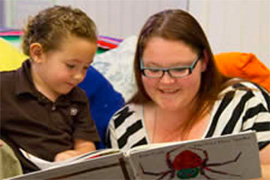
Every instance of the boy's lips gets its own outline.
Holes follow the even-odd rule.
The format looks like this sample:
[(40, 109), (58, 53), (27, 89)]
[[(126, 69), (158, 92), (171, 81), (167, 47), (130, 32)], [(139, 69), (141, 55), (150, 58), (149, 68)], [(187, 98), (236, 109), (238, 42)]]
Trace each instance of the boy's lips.
[(75, 87), (76, 85), (72, 83), (67, 83), (68, 86)]

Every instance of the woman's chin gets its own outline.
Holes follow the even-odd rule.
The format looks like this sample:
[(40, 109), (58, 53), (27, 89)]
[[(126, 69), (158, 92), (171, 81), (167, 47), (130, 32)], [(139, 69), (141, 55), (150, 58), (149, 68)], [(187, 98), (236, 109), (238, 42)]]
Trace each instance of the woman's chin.
[(172, 111), (180, 110), (179, 109), (179, 104), (177, 104), (170, 102), (162, 102), (164, 103), (160, 103), (159, 106), (161, 108), (165, 110)]

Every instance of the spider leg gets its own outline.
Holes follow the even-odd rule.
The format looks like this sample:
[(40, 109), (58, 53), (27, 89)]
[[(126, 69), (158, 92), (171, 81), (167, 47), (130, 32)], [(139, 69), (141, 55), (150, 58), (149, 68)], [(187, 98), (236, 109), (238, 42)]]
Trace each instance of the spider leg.
[(214, 173), (228, 175), (236, 177), (242, 177), (240, 175), (228, 173), (223, 171), (218, 171), (207, 167), (203, 168), (209, 171)]
[(141, 164), (140, 163), (140, 167), (143, 173), (143, 174), (157, 176), (161, 176), (156, 180), (158, 180), (162, 179), (170, 173), (173, 173), (173, 171), (171, 170), (160, 172), (149, 172), (144, 170)]
[[(167, 176), (168, 173), (173, 173), (170, 171), (166, 171), (168, 172), (165, 172), (162, 176), (157, 179), (157, 180), (161, 180), (162, 179), (166, 176)], [(170, 177), (171, 180), (173, 177)]]
[(204, 170), (201, 170), (201, 175), (202, 175), (208, 179), (209, 180), (214, 180), (214, 179), (205, 174)]
[(235, 159), (227, 161), (220, 163), (214, 163), (206, 164), (207, 167), (212, 166), (219, 166), (228, 164), (232, 163), (237, 162), (237, 161), (242, 153), (240, 151), (239, 153), (236, 157)]
[(201, 174), (207, 178), (209, 179), (213, 179), (211, 178), (205, 174), (204, 169), (214, 173), (222, 174), (227, 175), (238, 177), (240, 177), (240, 175), (228, 173), (227, 172), (219, 171), (209, 168), (209, 166), (219, 166), (228, 164), (232, 163), (237, 162), (237, 161), (241, 155), (243, 153), (239, 152), (238, 155), (232, 160), (227, 161), (220, 163), (214, 163), (206, 164), (208, 160), (208, 155), (207, 151), (199, 148), (195, 148), (193, 149), (201, 150), (204, 154), (205, 155), (205, 159), (203, 161), (203, 166), (201, 170)]

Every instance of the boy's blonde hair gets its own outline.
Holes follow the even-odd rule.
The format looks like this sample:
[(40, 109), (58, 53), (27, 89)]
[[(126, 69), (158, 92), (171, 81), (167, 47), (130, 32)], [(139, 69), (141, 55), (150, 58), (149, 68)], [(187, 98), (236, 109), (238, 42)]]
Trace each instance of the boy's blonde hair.
[(24, 32), (22, 45), (23, 51), (26, 55), (30, 56), (29, 48), (32, 43), (39, 43), (43, 46), (43, 51), (46, 52), (52, 50), (58, 49), (63, 39), (68, 37), (70, 35), (76, 35), (74, 36), (85, 38), (94, 43), (97, 43), (97, 32), (95, 23), (82, 11), (76, 8), (72, 8), (69, 6), (54, 6), (41, 11), (37, 15), (29, 19), (27, 25), (24, 29)]

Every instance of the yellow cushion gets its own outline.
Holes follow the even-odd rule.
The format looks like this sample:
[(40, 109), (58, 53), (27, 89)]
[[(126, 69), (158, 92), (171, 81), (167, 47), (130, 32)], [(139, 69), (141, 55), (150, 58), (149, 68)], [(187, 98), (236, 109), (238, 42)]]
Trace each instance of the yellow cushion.
[(7, 41), (2, 38), (0, 38), (0, 51), (1, 49), (0, 58), (0, 71), (7, 71), (16, 69), (20, 67), (22, 63), (27, 57), (27, 56), (23, 54), (20, 50), (12, 45)]
[(215, 55), (215, 58), (216, 64), (221, 73), (222, 73), (227, 76), (232, 77), (239, 77), (256, 83), (260, 85), (266, 89), (270, 92), (270, 69), (267, 68), (254, 54), (250, 53), (232, 52), (228, 52), (230, 53), (222, 53)]

